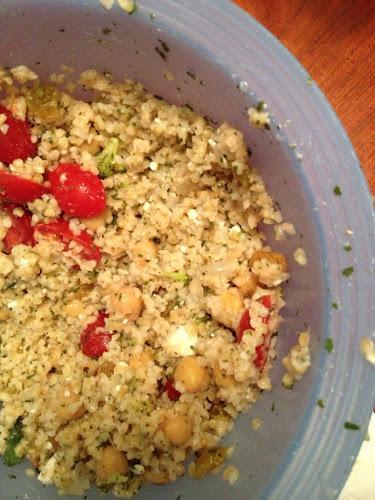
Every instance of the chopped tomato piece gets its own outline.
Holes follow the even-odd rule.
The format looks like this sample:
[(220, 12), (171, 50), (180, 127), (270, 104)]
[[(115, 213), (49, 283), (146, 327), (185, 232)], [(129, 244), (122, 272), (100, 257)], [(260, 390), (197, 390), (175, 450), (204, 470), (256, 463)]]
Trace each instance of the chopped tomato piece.
[(166, 390), (168, 398), (172, 401), (176, 401), (180, 398), (181, 394), (178, 390), (176, 390), (173, 384), (173, 380), (171, 379), (167, 379), (163, 392), (165, 392)]
[(39, 198), (44, 194), (48, 192), (47, 188), (43, 185), (29, 179), (24, 178), (4, 170), (0, 170), (0, 199), (4, 199), (21, 204), (25, 204)]
[(86, 231), (82, 231), (78, 234), (76, 234), (71, 230), (67, 221), (60, 219), (46, 223), (40, 223), (35, 226), (34, 232), (39, 233), (48, 238), (59, 239), (64, 243), (66, 248), (68, 248), (71, 241), (78, 243), (82, 248), (81, 253), (81, 257), (86, 260), (94, 260), (99, 263), (101, 257), (101, 253), (98, 247), (94, 243), (90, 235)]
[(271, 309), (273, 305), (272, 303), (272, 299), (270, 295), (266, 295), (261, 297), (261, 302), (266, 308)]
[(267, 360), (268, 350), (264, 343), (256, 347), (256, 356), (254, 360), (254, 365), (261, 371), (262, 371), (265, 365)]
[(28, 125), (26, 122), (15, 118), (9, 110), (3, 106), (0, 105), (0, 114), (4, 114), (7, 116), (5, 123), (9, 128), (5, 134), (0, 131), (0, 161), (9, 164), (18, 159), (25, 159), (36, 155), (37, 149), (36, 145), (32, 143)]
[(110, 342), (112, 335), (109, 333), (101, 330), (105, 327), (105, 320), (109, 315), (104, 311), (100, 311), (96, 320), (88, 325), (82, 333), (80, 339), (81, 348), (83, 353), (84, 354), (90, 357), (95, 358), (102, 356), (102, 354), (108, 350), (108, 343)]
[(236, 334), (236, 339), (237, 343), (241, 342), (244, 332), (251, 329), (250, 318), (250, 314), (248, 309), (246, 309), (243, 314), (240, 320), (238, 328)]
[(101, 214), (106, 209), (106, 200), (104, 187), (99, 177), (88, 171), (82, 170), (78, 164), (61, 164), (50, 173), (49, 178), (51, 185), (51, 191), (58, 203), (62, 211), (73, 217), (86, 218), (94, 217)]
[(34, 231), (31, 222), (31, 214), (22, 207), (23, 213), (20, 217), (14, 214), (14, 210), (17, 208), (21, 208), (14, 204), (9, 203), (1, 205), (0, 209), (5, 212), (11, 218), (12, 226), (8, 229), (3, 241), (4, 245), (4, 249), (6, 253), (10, 253), (13, 247), (19, 244), (29, 245), (31, 246), (35, 243), (33, 235)]

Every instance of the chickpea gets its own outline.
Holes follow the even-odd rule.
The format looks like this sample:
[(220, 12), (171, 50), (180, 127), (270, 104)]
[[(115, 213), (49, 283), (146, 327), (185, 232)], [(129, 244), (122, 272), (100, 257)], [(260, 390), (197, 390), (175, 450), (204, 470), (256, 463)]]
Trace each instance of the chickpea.
[(129, 360), (129, 365), (131, 369), (135, 371), (141, 368), (142, 368), (148, 364), (152, 361), (152, 357), (149, 351), (148, 350), (144, 350), (144, 351), (138, 353), (134, 353), (130, 355)]
[(115, 366), (112, 362), (108, 361), (104, 361), (98, 368), (98, 371), (99, 373), (103, 373), (109, 376), (113, 374)]
[(236, 287), (232, 287), (222, 293), (218, 296), (212, 296), (207, 298), (207, 304), (208, 310), (215, 320), (234, 330), (236, 329), (244, 308), (243, 296), (240, 290)]
[(149, 482), (154, 484), (161, 485), (166, 484), (172, 481), (172, 479), (165, 473), (156, 472), (149, 470), (145, 470), (144, 475), (145, 479)]
[(133, 285), (129, 285), (124, 287), (112, 287), (111, 292), (110, 307), (117, 313), (121, 315), (126, 319), (131, 320), (136, 320), (140, 316), (143, 306), (143, 302), (140, 289)]
[(185, 416), (179, 415), (169, 416), (164, 420), (162, 428), (165, 435), (171, 444), (178, 446), (182, 445), (188, 441), (192, 434), (192, 428), (191, 424)]
[(182, 383), (186, 391), (191, 393), (196, 392), (204, 392), (207, 388), (209, 384), (209, 376), (207, 370), (200, 365), (196, 356), (188, 356), (181, 359), (178, 364), (174, 372), (174, 378), (175, 382)]
[(112, 446), (107, 446), (103, 448), (101, 457), (96, 461), (95, 468), (95, 472), (98, 479), (102, 481), (106, 481), (109, 477), (115, 474), (120, 475), (126, 475), (128, 471), (129, 467), (127, 458), (124, 452), (118, 450)]
[(78, 300), (72, 300), (72, 301), (68, 303), (63, 307), (63, 311), (67, 316), (74, 317), (78, 316), (82, 311), (83, 309), (83, 303)]
[(143, 241), (139, 241), (131, 246), (131, 254), (133, 258), (139, 257), (143, 257), (147, 260), (151, 260), (149, 259), (156, 257), (157, 253), (157, 248), (155, 244), (152, 240), (147, 240)]
[(110, 216), (111, 212), (107, 207), (102, 213), (95, 217), (89, 218), (85, 218), (81, 219), (81, 221), (85, 226), (88, 229), (94, 232), (98, 230), (101, 226), (105, 225), (106, 219)]
[(233, 280), (233, 282), (237, 287), (243, 295), (245, 297), (251, 297), (254, 293), (257, 287), (258, 282), (257, 278), (254, 273), (252, 273), (249, 269), (245, 269), (240, 271), (240, 272)]
[(217, 385), (222, 387), (227, 388), (231, 387), (235, 382), (234, 377), (229, 375), (223, 375), (222, 371), (221, 371), (219, 363), (216, 360), (213, 365), (213, 376), (214, 380)]
[(254, 263), (254, 262), (258, 260), (265, 259), (272, 263), (278, 264), (281, 268), (283, 272), (287, 272), (287, 262), (285, 258), (282, 254), (275, 252), (265, 250), (261, 250), (259, 251), (255, 251), (252, 256), (250, 260), (250, 263), (251, 267)]
[(57, 401), (59, 405), (57, 411), (58, 416), (65, 422), (81, 417), (86, 411), (85, 406), (81, 405), (76, 406), (79, 400), (79, 395), (68, 387), (66, 387), (62, 392), (59, 399)]
[(0, 309), (0, 321), (4, 321), (8, 319), (10, 316), (10, 311), (4, 308), (2, 309)]

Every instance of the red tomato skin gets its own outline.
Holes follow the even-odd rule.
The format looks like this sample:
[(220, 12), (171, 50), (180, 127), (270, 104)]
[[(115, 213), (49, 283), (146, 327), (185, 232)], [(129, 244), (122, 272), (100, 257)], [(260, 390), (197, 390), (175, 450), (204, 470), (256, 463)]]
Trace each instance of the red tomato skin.
[(181, 393), (177, 390), (176, 390), (173, 384), (173, 380), (171, 379), (167, 379), (163, 392), (166, 391), (167, 393), (168, 398), (172, 401), (176, 401), (180, 399)]
[(18, 159), (24, 159), (35, 156), (37, 152), (37, 145), (32, 143), (28, 124), (24, 121), (15, 118), (9, 110), (3, 106), (0, 105), (0, 114), (5, 114), (7, 117), (5, 124), (9, 126), (7, 133), (5, 134), (0, 133), (0, 160), (4, 163), (9, 164)]
[(48, 189), (43, 185), (29, 179), (23, 178), (17, 175), (0, 169), (0, 199), (8, 200), (9, 201), (20, 204), (25, 204), (39, 198), (44, 194), (48, 193)]
[(266, 295), (261, 297), (261, 302), (266, 308), (271, 309), (273, 305), (272, 303), (272, 299), (270, 295)]
[(48, 176), (51, 186), (51, 191), (60, 206), (61, 210), (72, 217), (85, 218), (94, 217), (101, 214), (106, 209), (106, 200), (104, 187), (99, 177), (90, 172), (82, 170), (79, 165), (71, 163), (59, 164)]
[(98, 264), (101, 258), (101, 253), (98, 247), (96, 247), (90, 235), (86, 231), (82, 231), (78, 234), (73, 233), (69, 226), (68, 222), (62, 219), (60, 219), (46, 223), (40, 223), (35, 226), (34, 232), (39, 233), (49, 238), (60, 239), (64, 243), (66, 248), (68, 248), (70, 241), (74, 241), (82, 246), (81, 257), (87, 260), (95, 260)]
[(243, 337), (245, 331), (251, 329), (250, 316), (249, 310), (247, 308), (242, 315), (239, 324), (236, 334), (236, 343), (240, 343)]
[[(11, 218), (12, 226), (8, 229), (3, 241), (4, 247), (4, 251), (9, 254), (14, 246), (21, 244), (32, 246), (35, 244), (34, 236), (34, 230), (31, 224), (31, 214), (21, 207), (16, 206), (18, 205), (8, 203), (0, 206), (0, 209), (6, 213)], [(24, 212), (22, 216), (16, 216), (13, 211), (17, 208), (22, 208), (23, 212)]]
[(261, 371), (263, 371), (265, 365), (267, 360), (268, 350), (264, 343), (256, 347), (256, 356), (254, 360), (254, 365)]
[(82, 333), (80, 337), (80, 343), (82, 352), (87, 356), (93, 358), (97, 358), (103, 355), (104, 352), (107, 352), (108, 348), (108, 343), (110, 342), (112, 335), (109, 333), (101, 331), (96, 331), (100, 328), (104, 328), (105, 324), (105, 320), (109, 315), (104, 311), (100, 311), (96, 320), (88, 325)]

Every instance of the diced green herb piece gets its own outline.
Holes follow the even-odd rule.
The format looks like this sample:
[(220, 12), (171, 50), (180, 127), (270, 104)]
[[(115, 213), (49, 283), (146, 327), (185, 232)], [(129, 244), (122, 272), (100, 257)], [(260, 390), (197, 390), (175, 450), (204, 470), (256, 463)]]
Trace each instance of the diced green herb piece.
[(334, 194), (338, 196), (341, 196), (342, 195), (342, 191), (340, 187), (341, 186), (336, 185), (333, 190)]
[(347, 420), (344, 424), (344, 428), (350, 430), (360, 430), (360, 426), (352, 422), (348, 421)]
[(20, 457), (15, 453), (15, 449), (22, 439), (23, 435), (22, 428), (22, 422), (21, 418), (18, 418), (15, 423), (8, 436), (6, 443), (6, 448), (4, 454), (4, 461), (5, 465), (9, 466), (13, 466), (22, 462), (22, 457)]
[(344, 269), (343, 268), (342, 275), (346, 277), (350, 277), (353, 272), (354, 272), (354, 268), (351, 266), (348, 267)]
[(260, 112), (264, 111), (265, 107), (265, 102), (261, 100), (257, 103), (255, 110), (256, 108), (256, 111)]
[(150, 18), (151, 20), (155, 20), (156, 16), (154, 13), (150, 13)]
[(196, 317), (194, 320), (195, 323), (199, 324), (206, 323), (210, 321), (211, 317), (209, 314), (205, 314), (204, 316)]
[(190, 279), (188, 275), (184, 272), (172, 272), (166, 274), (166, 277), (168, 277), (172, 279), (177, 282), (181, 282), (186, 284), (188, 283)]
[(310, 75), (306, 80), (306, 84), (309, 86), (311, 86), (313, 82), (312, 78)]
[(327, 338), (325, 341), (325, 342), (324, 346), (328, 353), (332, 353), (334, 349), (334, 347), (333, 340), (331, 338)]
[(323, 399), (318, 399), (317, 402), (317, 406), (321, 408), (322, 410), (325, 406), (325, 403)]
[(105, 178), (113, 175), (115, 168), (115, 157), (118, 151), (119, 145), (119, 140), (116, 138), (111, 138), (108, 143), (102, 151), (97, 157), (98, 166), (100, 178)]
[(338, 303), (334, 302), (332, 304), (332, 308), (337, 310), (339, 308)]
[(343, 248), (346, 252), (350, 252), (352, 250), (352, 246), (349, 244), (345, 244), (343, 247)]

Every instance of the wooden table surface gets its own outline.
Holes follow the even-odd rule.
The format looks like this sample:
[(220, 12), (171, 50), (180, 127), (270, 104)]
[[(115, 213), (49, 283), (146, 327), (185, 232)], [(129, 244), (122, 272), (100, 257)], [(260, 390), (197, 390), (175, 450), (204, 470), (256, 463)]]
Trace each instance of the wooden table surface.
[(246, 10), (278, 38), (302, 64), (324, 92), (343, 124), (354, 146), (368, 181), (371, 191), (375, 196), (375, 168), (374, 164), (375, 150), (375, 90), (375, 0), (234, 0), (237, 4)]

